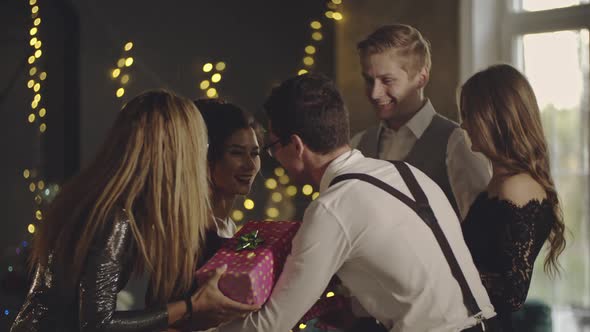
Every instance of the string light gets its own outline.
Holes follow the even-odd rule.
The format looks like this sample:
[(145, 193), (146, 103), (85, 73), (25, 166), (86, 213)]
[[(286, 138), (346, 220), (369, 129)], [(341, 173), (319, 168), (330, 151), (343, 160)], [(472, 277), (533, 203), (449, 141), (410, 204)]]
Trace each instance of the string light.
[(275, 167), (274, 174), (279, 177), (285, 174), (285, 170), (281, 167), (277, 167), (276, 169)]
[(128, 53), (133, 49), (134, 45), (132, 41), (127, 41), (123, 46), (121, 56), (117, 61), (116, 68), (112, 69), (111, 74), (112, 80), (119, 80), (115, 90), (115, 96), (118, 98), (122, 98), (125, 94), (125, 89), (123, 86), (129, 83), (131, 77), (129, 73), (126, 73), (134, 63), (134, 58)]
[(234, 210), (232, 213), (232, 219), (235, 221), (241, 221), (244, 217), (244, 215), (242, 211), (238, 210)]
[(319, 192), (314, 192), (312, 195), (312, 200), (314, 200), (318, 198), (319, 196)]
[(245, 209), (250, 210), (252, 210), (253, 209), (255, 205), (254, 206), (254, 201), (250, 199), (246, 199), (243, 204)]
[(311, 185), (307, 184), (305, 185), (304, 185), (302, 189), (302, 193), (307, 196), (311, 195), (313, 191), (313, 187)]
[(211, 71), (213, 69), (213, 65), (211, 63), (207, 63), (203, 65), (203, 72), (207, 73)]
[(209, 98), (218, 98), (219, 96), (217, 85), (222, 79), (221, 72), (227, 68), (227, 64), (222, 61), (213, 61), (207, 62), (202, 66), (202, 72), (206, 74), (212, 75), (206, 79), (202, 79), (199, 84), (200, 90), (204, 91), (206, 96)]
[(276, 189), (277, 185), (277, 181), (273, 178), (268, 178), (265, 182), (265, 184), (266, 188), (271, 189), (271, 190)]
[(216, 64), (215, 69), (220, 72), (224, 70), (226, 67), (226, 66), (225, 62), (221, 62), (221, 61)]

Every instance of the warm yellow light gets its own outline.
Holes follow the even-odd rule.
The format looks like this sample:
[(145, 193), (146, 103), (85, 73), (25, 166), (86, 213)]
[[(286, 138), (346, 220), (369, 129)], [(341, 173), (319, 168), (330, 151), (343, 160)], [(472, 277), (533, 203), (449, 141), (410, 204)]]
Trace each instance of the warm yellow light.
[(313, 57), (307, 56), (303, 58), (303, 62), (305, 65), (310, 66), (314, 64), (314, 59), (312, 58)]
[(332, 11), (326, 11), (325, 14), (326, 17), (332, 19), (334, 14), (334, 12)]
[(28, 232), (32, 234), (35, 232), (35, 226), (33, 224), (29, 224), (27, 230), (28, 228)]
[(30, 46), (34, 46), (38, 40), (36, 37), (33, 37), (30, 41)]
[(112, 76), (113, 78), (117, 78), (120, 75), (121, 71), (119, 68), (117, 68), (112, 71)]
[(35, 62), (36, 58), (34, 56), (30, 56), (28, 59), (28, 63), (31, 64), (33, 64)]
[(125, 66), (125, 61), (127, 61), (123, 58), (120, 58), (117, 62), (117, 67), (121, 68)]
[(40, 89), (40, 84), (38, 83), (36, 83), (33, 88), (34, 92), (38, 92)]
[(30, 191), (33, 192), (36, 190), (36, 186), (35, 183), (30, 183), (29, 188)]
[(316, 198), (319, 197), (319, 192), (314, 192), (312, 195), (312, 200), (318, 199)]
[(36, 18), (34, 21), (34, 26), (38, 26), (41, 22), (41, 19), (40, 18)]
[(217, 90), (214, 88), (209, 88), (206, 93), (206, 95), (210, 98), (214, 98), (217, 94)]
[(34, 113), (30, 113), (32, 114), (29, 114), (28, 118), (28, 122), (31, 123), (33, 123), (35, 121), (35, 117), (36, 118)]
[(36, 219), (38, 220), (42, 220), (42, 212), (39, 210), (37, 210), (35, 214)]
[(124, 47), (124, 50), (127, 51), (131, 50), (133, 47), (133, 43), (131, 42), (127, 42)]
[(47, 130), (47, 125), (44, 123), (42, 123), (39, 128), (40, 132), (43, 133)]
[(277, 181), (273, 178), (268, 178), (265, 182), (265, 187), (272, 190), (276, 188), (277, 186)]
[(316, 48), (314, 46), (310, 45), (309, 45), (305, 47), (305, 51), (306, 53), (312, 55), (310, 54), (315, 54), (316, 52)]
[(252, 210), (254, 207), (254, 201), (250, 199), (245, 199), (243, 204), (246, 209), (248, 210)]
[(279, 210), (277, 208), (271, 207), (272, 208), (268, 208), (266, 212), (266, 215), (271, 218), (275, 218), (279, 216)]
[(37, 68), (36, 67), (32, 67), (29, 71), (29, 75), (32, 76), (36, 74), (37, 70)]
[(298, 75), (302, 75), (307, 73), (309, 72), (305, 69), (302, 69), (298, 71)]
[(128, 74), (126, 74), (122, 76), (121, 81), (122, 84), (126, 84), (128, 83), (130, 78)]
[(42, 203), (42, 199), (41, 196), (37, 195), (36, 195), (34, 199), (37, 204), (41, 204)]
[(130, 67), (133, 64), (134, 60), (132, 57), (128, 57), (125, 61), (125, 65), (126, 67)]
[(211, 80), (213, 83), (217, 83), (218, 82), (221, 80), (221, 74), (217, 73), (216, 73), (212, 75)]
[(290, 180), (289, 176), (285, 175), (283, 175), (279, 177), (279, 182), (284, 185), (288, 184)]
[(326, 295), (327, 298), (334, 297), (335, 295), (335, 293), (333, 292), (328, 292)]
[(297, 193), (297, 188), (295, 186), (291, 185), (287, 187), (286, 190), (287, 195), (292, 197), (296, 195)]
[(331, 0), (333, 3), (338, 5), (342, 3), (342, 0)]
[(281, 167), (278, 167), (274, 169), (274, 174), (279, 177), (285, 174), (285, 170)]
[(234, 221), (241, 221), (244, 217), (244, 215), (242, 211), (238, 210), (234, 210), (232, 213), (232, 216), (231, 216)]
[(32, 100), (39, 102), (41, 101), (41, 95), (37, 93), (34, 97), (34, 99)]
[(40, 80), (42, 80), (42, 81), (46, 79), (47, 75), (47, 74), (46, 72), (42, 72), (39, 76)]
[(35, 14), (39, 11), (39, 7), (37, 6), (35, 6), (31, 8), (31, 12), (34, 14)]
[(205, 90), (210, 86), (210, 82), (207, 80), (202, 80), (200, 84), (200, 88), (201, 90)]
[(299, 329), (303, 330), (304, 329), (306, 328), (306, 324), (302, 323), (299, 325)]
[(283, 197), (281, 193), (277, 192), (274, 192), (271, 196), (272, 201), (277, 202), (277, 203), (282, 201)]
[(333, 10), (337, 9), (337, 5), (332, 2), (329, 2), (327, 5), (328, 8)]
[(343, 19), (343, 15), (342, 14), (338, 12), (334, 12), (333, 17), (336, 21), (337, 19), (338, 21)]
[(40, 58), (42, 54), (42, 50), (36, 50), (34, 55), (36, 58)]
[(23, 172), (23, 176), (26, 180), (27, 179), (30, 177), (30, 171), (27, 169), (26, 168)]
[(116, 92), (116, 97), (120, 98), (124, 95), (125, 91), (125, 89), (123, 88), (119, 88)]
[(39, 117), (43, 118), (46, 114), (46, 110), (45, 108), (41, 108), (39, 111)]
[(311, 195), (313, 191), (313, 187), (311, 185), (307, 184), (305, 185), (304, 185), (302, 189), (302, 193), (307, 196), (307, 195)]
[(30, 0), (29, 3), (31, 6), (35, 5), (37, 1), (38, 0)]
[(30, 29), (30, 35), (33, 36), (38, 32), (38, 29), (35, 27), (34, 27)]
[(35, 84), (35, 81), (31, 79), (31, 80), (28, 81), (27, 86), (29, 88), (33, 88)]
[(202, 69), (204, 73), (205, 72), (209, 72), (213, 69), (213, 65), (211, 63), (207, 63), (205, 64), (204, 64)]
[(322, 26), (320, 22), (318, 21), (314, 21), (310, 23), (310, 26), (314, 29), (320, 29)]
[(40, 180), (42, 181), (39, 181), (37, 185), (40, 190), (43, 190), (45, 186), (45, 185), (44, 181)]
[(323, 37), (321, 33), (319, 32), (314, 32), (312, 35), (312, 39), (316, 40), (317, 41), (323, 40), (322, 39)]
[(226, 64), (223, 62), (218, 62), (215, 66), (216, 70), (218, 71), (222, 71), (226, 68)]
[(33, 100), (31, 103), (31, 107), (32, 109), (36, 109), (38, 105), (38, 101)]

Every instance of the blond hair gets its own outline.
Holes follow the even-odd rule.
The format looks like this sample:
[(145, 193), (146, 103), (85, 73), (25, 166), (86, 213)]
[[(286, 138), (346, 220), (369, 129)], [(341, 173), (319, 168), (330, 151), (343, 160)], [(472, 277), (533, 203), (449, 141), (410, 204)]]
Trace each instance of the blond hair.
[(459, 103), (462, 120), (479, 136), (474, 138), (484, 153), (491, 161), (500, 165), (512, 174), (527, 173), (543, 187), (552, 206), (557, 220), (553, 225), (549, 237), (549, 250), (544, 263), (544, 270), (552, 275), (559, 270), (557, 259), (564, 249), (566, 244), (564, 233), (565, 227), (557, 193), (550, 171), (549, 157), (538, 105), (534, 92), (524, 75), (511, 66), (503, 64), (490, 67), (472, 76), (461, 88)]
[(207, 149), (207, 134), (203, 119), (192, 101), (163, 90), (156, 90), (144, 93), (134, 98), (123, 107), (96, 159), (84, 170), (64, 187), (50, 208), (48, 218), (43, 222), (36, 236), (32, 256), (33, 263), (47, 264), (48, 253), (52, 253), (56, 268), (71, 276), (69, 283), (72, 287), (79, 279), (92, 242), (112, 223), (114, 214), (124, 208), (127, 213), (136, 248), (133, 269), (137, 274), (146, 270), (151, 273), (151, 288), (156, 302), (164, 303), (189, 291), (193, 281), (193, 275), (197, 260), (204, 246), (204, 234), (209, 225), (209, 206), (206, 157)]
[(364, 40), (357, 44), (357, 49), (362, 57), (385, 52), (386, 51), (392, 49), (399, 55), (406, 59), (401, 67), (412, 76), (424, 69), (429, 72), (432, 66), (431, 53), (431, 47), (429, 41), (425, 39), (417, 29), (409, 25), (401, 24), (394, 24), (381, 27), (372, 33)]

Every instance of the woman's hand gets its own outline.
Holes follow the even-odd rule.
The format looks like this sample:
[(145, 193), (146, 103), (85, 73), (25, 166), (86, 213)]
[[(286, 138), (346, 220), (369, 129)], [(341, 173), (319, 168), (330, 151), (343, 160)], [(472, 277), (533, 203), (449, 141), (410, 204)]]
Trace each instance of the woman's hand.
[(243, 304), (228, 298), (218, 289), (218, 281), (228, 267), (224, 266), (215, 270), (215, 274), (196, 290), (191, 299), (193, 309), (191, 327), (194, 329), (206, 329), (217, 326), (223, 322), (227, 322), (240, 317), (244, 317), (251, 312), (259, 310), (259, 306)]

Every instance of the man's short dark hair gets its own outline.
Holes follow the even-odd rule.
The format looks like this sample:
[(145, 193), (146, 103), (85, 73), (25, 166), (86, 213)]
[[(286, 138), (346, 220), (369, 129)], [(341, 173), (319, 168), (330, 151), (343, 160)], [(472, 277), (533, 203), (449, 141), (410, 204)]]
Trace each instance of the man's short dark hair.
[(274, 88), (264, 105), (267, 114), (272, 126), (272, 131), (285, 145), (290, 139), (291, 135), (297, 134), (309, 148), (316, 153), (325, 154), (349, 143), (349, 117), (340, 93), (330, 79), (320, 74), (305, 74), (285, 80), (280, 86)]

